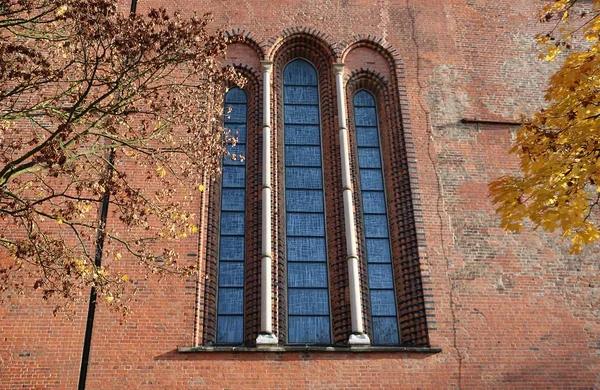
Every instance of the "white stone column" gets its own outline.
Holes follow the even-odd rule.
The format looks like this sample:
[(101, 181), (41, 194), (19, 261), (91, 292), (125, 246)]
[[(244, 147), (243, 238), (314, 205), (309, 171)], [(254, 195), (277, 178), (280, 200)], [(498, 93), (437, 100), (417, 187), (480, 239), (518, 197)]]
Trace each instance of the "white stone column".
[(353, 193), (350, 166), (350, 151), (347, 124), (346, 100), (343, 77), (344, 68), (344, 64), (340, 63), (335, 63), (334, 68), (337, 94), (341, 159), (345, 228), (347, 248), (347, 258), (349, 282), (351, 313), (352, 333), (348, 341), (349, 345), (370, 345), (370, 340), (364, 329), (362, 318), (362, 304), (360, 290), (359, 268), (355, 222), (353, 204)]
[(261, 62), (263, 74), (263, 119), (262, 123), (263, 139), (263, 166), (262, 175), (263, 179), (262, 192), (262, 235), (261, 284), (261, 326), (260, 333), (256, 340), (257, 346), (269, 346), (278, 344), (278, 338), (273, 334), (272, 319), (272, 252), (271, 215), (271, 125), (271, 86), (272, 62), (266, 61)]

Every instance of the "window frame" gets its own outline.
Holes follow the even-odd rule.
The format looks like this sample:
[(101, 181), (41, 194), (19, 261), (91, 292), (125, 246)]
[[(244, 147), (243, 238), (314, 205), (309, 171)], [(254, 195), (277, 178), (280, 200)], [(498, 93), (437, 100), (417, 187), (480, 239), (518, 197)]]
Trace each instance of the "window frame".
[[(356, 182), (359, 190), (353, 193), (360, 193), (356, 201), (357, 210), (363, 227), (360, 231), (361, 235), (358, 239), (358, 243), (363, 246), (358, 250), (364, 255), (365, 273), (365, 288), (369, 300), (368, 311), (371, 344), (375, 346), (395, 346), (402, 345), (400, 320), (399, 315), (398, 295), (392, 247), (392, 239), (389, 210), (389, 200), (387, 188), (386, 172), (383, 143), (382, 142), (380, 113), (377, 94), (369, 89), (364, 87), (354, 90), (350, 99), (346, 98), (347, 104), (351, 104), (352, 110), (352, 129), (354, 141), (352, 151), (354, 153), (356, 165)], [(363, 91), (368, 93), (373, 100), (375, 115), (375, 125), (377, 132), (377, 147), (379, 151), (380, 168), (382, 180), (382, 190), (384, 197), (385, 215), (386, 221), (388, 247), (390, 262), (380, 264), (389, 264), (391, 270), (392, 292), (393, 292), (395, 313), (396, 327), (398, 343), (375, 343), (375, 335), (373, 323), (373, 308), (371, 294), (372, 286), (371, 288), (369, 269), (370, 264), (367, 252), (367, 243), (363, 193), (359, 159), (358, 127), (370, 127), (357, 125), (356, 114), (356, 105), (354, 100), (357, 94)], [(380, 316), (385, 317), (393, 318), (391, 316)]]
[[(322, 107), (322, 95), (321, 86), (318, 69), (313, 62), (306, 58), (301, 56), (296, 56), (282, 66), (281, 75), (281, 83), (280, 87), (282, 104), (281, 121), (283, 125), (282, 134), (283, 140), (282, 144), (283, 148), (282, 159), (283, 194), (282, 192), (285, 217), (284, 222), (285, 229), (284, 240), (285, 249), (284, 253), (285, 271), (285, 283), (286, 309), (285, 322), (287, 329), (286, 333), (285, 344), (295, 346), (301, 345), (328, 346), (334, 345), (333, 312), (331, 293), (331, 281), (330, 262), (328, 250), (329, 239), (327, 225), (327, 208), (325, 178), (325, 162), (323, 150), (324, 143), (323, 134)], [(325, 253), (325, 258), (327, 286), (328, 320), (329, 343), (293, 343), (289, 342), (290, 337), (289, 306), (289, 279), (288, 254), (287, 209), (288, 205), (287, 201), (287, 177), (285, 129), (286, 125), (285, 116), (285, 72), (288, 66), (295, 61), (303, 61), (310, 65), (315, 73), (317, 94), (318, 111), (319, 144), (320, 158), (321, 162), (319, 167), (321, 172), (321, 188), (323, 207), (322, 215), (324, 227)]]
[[(247, 290), (246, 281), (246, 266), (247, 258), (246, 254), (247, 242), (246, 232), (248, 227), (247, 203), (248, 195), (247, 189), (248, 165), (246, 160), (249, 128), (248, 130), (248, 103), (249, 98), (248, 93), (245, 89), (236, 86), (228, 89), (223, 98), (224, 103), (223, 105), (224, 111), (227, 110), (228, 104), (243, 104), (245, 108), (244, 127), (245, 125), (244, 158), (243, 166), (244, 172), (244, 181), (243, 218), (244, 230), (242, 235), (229, 235), (225, 237), (243, 237), (243, 259), (235, 262), (241, 262), (242, 264), (242, 313), (240, 314), (219, 314), (219, 301), (221, 286), (220, 287), (221, 271), (221, 250), (223, 234), (222, 233), (222, 218), (223, 212), (231, 212), (231, 210), (223, 210), (223, 198), (224, 182), (222, 173), (219, 187), (218, 236), (216, 250), (217, 261), (216, 268), (215, 319), (215, 330), (214, 339), (216, 345), (225, 346), (230, 346), (243, 345), (245, 340), (247, 307), (245, 298)], [(241, 340), (238, 342), (219, 342), (219, 316), (242, 316)], [(233, 102), (227, 103), (227, 94), (236, 89), (242, 91), (245, 98), (243, 103)], [(224, 155), (221, 161), (221, 169), (223, 173), (225, 166), (240, 167), (241, 164), (224, 165), (225, 158), (232, 158)], [(231, 131), (235, 130), (227, 128), (227, 121), (224, 117), (223, 126)], [(235, 122), (234, 125), (238, 125), (243, 124)], [(223, 287), (226, 288), (240, 288), (238, 287)], [(227, 262), (233, 262), (235, 261), (224, 261)]]

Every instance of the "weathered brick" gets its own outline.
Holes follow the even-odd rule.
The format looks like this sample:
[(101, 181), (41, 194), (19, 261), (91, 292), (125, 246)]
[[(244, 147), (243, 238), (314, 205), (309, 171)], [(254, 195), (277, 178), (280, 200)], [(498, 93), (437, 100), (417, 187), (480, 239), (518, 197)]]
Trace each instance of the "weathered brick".
[[(178, 244), (181, 254), (197, 254), (201, 272), (197, 280), (144, 280), (136, 263), (121, 265), (137, 282), (139, 292), (133, 299), (134, 312), (124, 325), (102, 305), (97, 310), (87, 382), (90, 389), (192, 388), (269, 389), (294, 388), (590, 388), (599, 387), (600, 355), (598, 310), (600, 299), (600, 270), (597, 247), (588, 248), (579, 256), (568, 255), (568, 247), (555, 235), (527, 231), (519, 235), (502, 232), (487, 195), (487, 184), (493, 177), (518, 170), (518, 163), (507, 154), (516, 126), (460, 123), (463, 118), (513, 120), (539, 106), (549, 69), (537, 62), (532, 35), (540, 29), (534, 13), (542, 1), (419, 1), (314, 0), (270, 2), (253, 0), (220, 2), (180, 0), (138, 2), (139, 13), (158, 5), (187, 14), (214, 11), (216, 26), (226, 25), (231, 34), (249, 37), (231, 48), (228, 62), (241, 66), (249, 79), (248, 171), (259, 171), (262, 164), (260, 59), (274, 59), (273, 118), (273, 197), (274, 278), (276, 330), (285, 339), (285, 256), (282, 161), (281, 72), (286, 63), (299, 55), (312, 61), (319, 72), (325, 176), (332, 188), (327, 193), (328, 244), (335, 342), (343, 345), (350, 330), (341, 196), (336, 101), (331, 63), (345, 61), (348, 96), (361, 87), (376, 92), (386, 172), (386, 186), (393, 244), (394, 269), (404, 342), (442, 348), (442, 353), (243, 353), (229, 352), (181, 354), (176, 348), (214, 341), (219, 179), (213, 182), (199, 204), (201, 233)], [(78, 380), (87, 304), (77, 306), (71, 318), (51, 316), (52, 306), (34, 295), (9, 297), (0, 307), (0, 388), (75, 388)], [(247, 208), (249, 228), (246, 237), (246, 343), (252, 343), (260, 327), (260, 175), (248, 176)], [(362, 298), (367, 304), (368, 290), (362, 289)], [(368, 304), (363, 315), (368, 324)]]

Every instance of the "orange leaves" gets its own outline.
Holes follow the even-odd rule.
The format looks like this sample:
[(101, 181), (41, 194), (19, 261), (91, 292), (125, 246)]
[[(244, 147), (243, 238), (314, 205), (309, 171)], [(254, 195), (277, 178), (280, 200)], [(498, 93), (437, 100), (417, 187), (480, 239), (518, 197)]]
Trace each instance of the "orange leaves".
[[(571, 28), (565, 26), (574, 16), (576, 0), (560, 0), (547, 5), (539, 13), (543, 21), (549, 21), (557, 17), (557, 24), (564, 24), (559, 36), (554, 36), (554, 28), (550, 33), (536, 36), (536, 40), (544, 52), (541, 56), (550, 62), (563, 50), (570, 51), (562, 65), (551, 78), (545, 97), (547, 103), (543, 110), (536, 113), (519, 128), (515, 145), (510, 151), (520, 159), (521, 175), (502, 177), (490, 183), (489, 188), (492, 199), (502, 220), (502, 228), (517, 232), (525, 219), (531, 220), (535, 226), (550, 232), (560, 230), (563, 238), (570, 239), (572, 253), (578, 253), (584, 245), (595, 242), (600, 236), (597, 214), (600, 196), (600, 44), (598, 37), (600, 30), (600, 0), (595, 0), (592, 8), (579, 13), (586, 22)], [(569, 43), (579, 30), (589, 45), (579, 50), (573, 50)]]
[[(36, 275), (37, 286), (47, 296), (77, 299), (81, 290), (93, 286), (116, 307), (121, 304), (125, 279), (115, 270), (94, 267), (97, 236), (105, 237), (103, 258), (116, 267), (133, 260), (145, 265), (148, 273), (189, 274), (194, 264), (177, 263), (174, 242), (198, 232), (193, 212), (196, 199), (205, 188), (198, 183), (206, 183), (218, 172), (226, 144), (232, 142), (222, 126), (224, 86), (243, 81), (240, 75), (221, 64), (228, 41), (223, 31), (210, 31), (208, 18), (168, 15), (165, 10), (151, 10), (148, 15), (125, 15), (118, 11), (117, 0), (30, 0), (26, 2), (10, 2), (0, 9), (0, 29), (12, 20), (0, 46), (0, 105), (12, 108), (0, 111), (0, 200), (3, 205), (1, 215), (0, 244), (12, 254), (25, 273)], [(109, 224), (101, 223), (97, 215), (107, 201)]]

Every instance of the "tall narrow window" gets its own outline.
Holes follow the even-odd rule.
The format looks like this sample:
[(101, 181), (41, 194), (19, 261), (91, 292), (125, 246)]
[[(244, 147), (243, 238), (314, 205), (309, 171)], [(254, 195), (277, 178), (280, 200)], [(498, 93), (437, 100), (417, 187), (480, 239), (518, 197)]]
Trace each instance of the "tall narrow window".
[(387, 213), (379, 135), (378, 130), (378, 123), (375, 100), (371, 93), (361, 89), (354, 96), (354, 116), (355, 120), (363, 220), (364, 224), (368, 270), (368, 278), (371, 303), (373, 335), (373, 344), (379, 345), (392, 344), (398, 344), (399, 336), (396, 303), (394, 287)]
[(239, 344), (243, 343), (244, 289), (245, 220), (245, 185), (246, 179), (245, 162), (238, 157), (245, 154), (247, 111), (247, 101), (246, 94), (241, 88), (231, 88), (225, 96), (225, 117), (224, 124), (226, 128), (230, 129), (238, 141), (236, 145), (228, 147), (232, 155), (237, 157), (225, 156), (223, 160), (221, 202), (219, 253), (219, 260), (217, 306), (217, 344)]
[(322, 169), (318, 84), (316, 71), (312, 65), (305, 60), (297, 59), (288, 64), (284, 71), (284, 116), (286, 227), (288, 292), (288, 343), (293, 344), (331, 344), (330, 316), (326, 248), (324, 202)]

